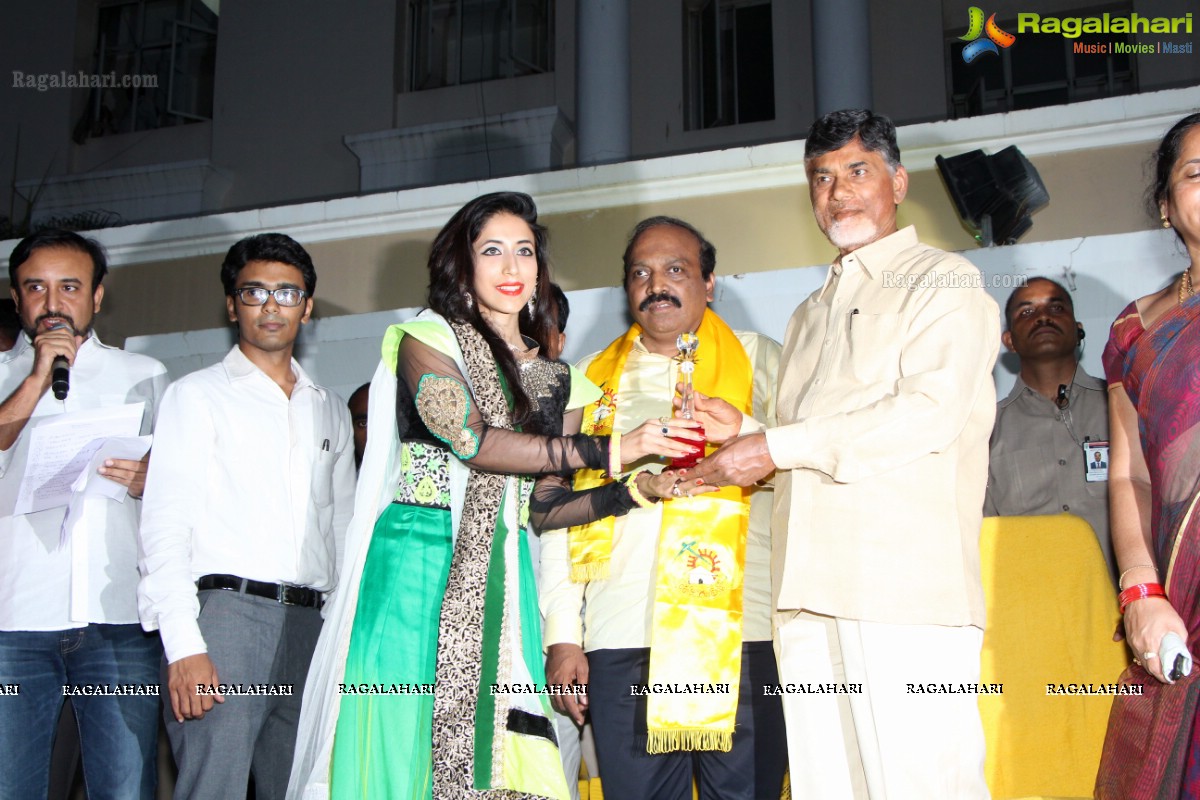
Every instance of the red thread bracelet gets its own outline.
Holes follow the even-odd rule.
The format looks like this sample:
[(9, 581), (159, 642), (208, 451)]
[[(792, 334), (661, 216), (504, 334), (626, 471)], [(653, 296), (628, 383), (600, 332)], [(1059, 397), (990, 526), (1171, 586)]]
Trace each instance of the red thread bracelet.
[(1167, 597), (1164, 589), (1162, 585), (1157, 583), (1143, 583), (1130, 586), (1119, 593), (1118, 598), (1120, 611), (1123, 615), (1127, 606), (1134, 601), (1150, 597)]

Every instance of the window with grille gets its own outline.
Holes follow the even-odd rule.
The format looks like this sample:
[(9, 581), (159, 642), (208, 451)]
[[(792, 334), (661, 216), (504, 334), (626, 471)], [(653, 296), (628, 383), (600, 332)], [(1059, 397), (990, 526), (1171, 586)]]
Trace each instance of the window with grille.
[(415, 91), (549, 72), (553, 70), (554, 0), (407, 0), (408, 60), (408, 90)]
[(100, 77), (104, 85), (91, 87), (87, 106), (74, 131), (77, 143), (92, 137), (146, 130), (212, 119), (218, 12), (217, 0), (108, 0), (100, 5), (96, 44), (93, 56), (93, 74)]
[(775, 109), (771, 3), (757, 0), (684, 0), (685, 122), (689, 130), (708, 128), (774, 119)]

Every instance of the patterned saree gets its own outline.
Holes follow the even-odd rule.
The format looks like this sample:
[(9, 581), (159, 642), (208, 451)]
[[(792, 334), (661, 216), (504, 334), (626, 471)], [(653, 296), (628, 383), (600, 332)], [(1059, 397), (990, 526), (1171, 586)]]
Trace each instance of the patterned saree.
[[(1141, 442), (1151, 481), (1152, 502), (1150, 516), (1153, 555), (1171, 603), (1189, 629), (1188, 646), (1192, 653), (1200, 653), (1200, 515), (1195, 511), (1200, 485), (1200, 298), (1198, 294), (1168, 313), (1145, 331), (1134, 303), (1129, 305), (1114, 323), (1103, 358), (1109, 385), (1122, 384), (1137, 412)], [(1130, 799), (1200, 797), (1200, 716), (1196, 713), (1200, 695), (1200, 668), (1173, 685), (1161, 684), (1138, 665), (1132, 665), (1121, 675), (1121, 682), (1143, 685), (1143, 696), (1119, 696), (1114, 700), (1096, 785), (1097, 798)]]

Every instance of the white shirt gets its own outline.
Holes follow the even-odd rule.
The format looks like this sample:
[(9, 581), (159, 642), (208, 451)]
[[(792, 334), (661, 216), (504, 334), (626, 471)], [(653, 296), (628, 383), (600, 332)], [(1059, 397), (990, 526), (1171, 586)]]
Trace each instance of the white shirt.
[[(12, 514), (26, 465), (32, 429), (42, 420), (72, 412), (145, 402), (140, 433), (150, 433), (156, 407), (169, 381), (164, 366), (154, 359), (104, 345), (93, 334), (79, 348), (71, 372), (71, 388), (66, 399), (58, 402), (50, 391), (44, 393), (12, 448), (0, 452), (0, 583), (0, 630), (52, 631), (83, 627), (89, 623), (129, 624), (138, 622), (136, 597), (138, 500), (127, 498), (122, 502), (88, 496), (82, 504), (82, 515), (65, 545), (60, 545), (60, 534), (66, 513), (66, 506), (18, 516)], [(32, 371), (36, 350), (23, 334), (9, 352), (0, 354), (0, 396), (9, 397)]]
[(206, 574), (231, 574), (253, 580), (287, 583), (327, 592), (335, 588), (346, 527), (352, 513), (355, 476), (350, 418), (345, 404), (332, 392), (314, 384), (296, 361), (291, 362), (297, 381), (290, 398), (235, 346), (221, 363), (183, 377), (168, 388), (159, 410), (156, 441), (146, 488), (141, 529), (143, 578), (137, 591), (143, 628), (160, 630), (168, 662), (208, 651), (196, 621), (199, 611), (195, 581)]

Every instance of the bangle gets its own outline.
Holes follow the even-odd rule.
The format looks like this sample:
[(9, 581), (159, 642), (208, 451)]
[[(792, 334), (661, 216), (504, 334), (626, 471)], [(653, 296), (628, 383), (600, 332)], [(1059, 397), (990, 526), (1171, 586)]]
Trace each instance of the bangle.
[(1155, 571), (1155, 575), (1157, 578), (1157, 569), (1154, 564), (1147, 563), (1145, 564), (1139, 564), (1128, 568), (1121, 573), (1118, 580), (1118, 589), (1123, 591), (1123, 583), (1126, 576), (1132, 571), (1141, 568), (1150, 568)]
[(1129, 604), (1138, 600), (1150, 597), (1160, 597), (1167, 599), (1165, 591), (1161, 584), (1155, 583), (1143, 583), (1133, 585), (1119, 593), (1118, 600), (1122, 615)]
[(608, 471), (610, 478), (614, 478), (622, 473), (621, 452), (621, 432), (613, 432), (609, 438), (609, 448)]
[(637, 486), (637, 476), (647, 471), (645, 468), (640, 468), (627, 476), (624, 480), (626, 487), (635, 503), (642, 508), (647, 508), (651, 507), (657, 502), (657, 498), (647, 498), (640, 490)]

